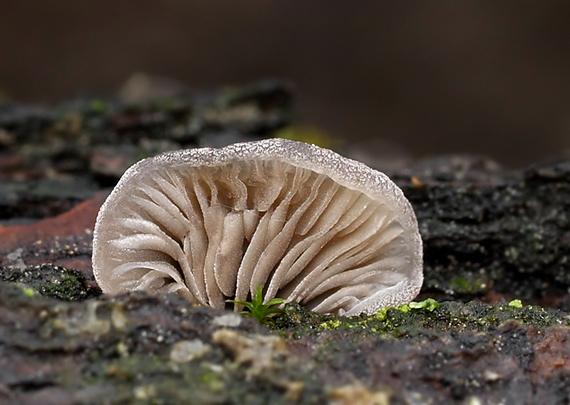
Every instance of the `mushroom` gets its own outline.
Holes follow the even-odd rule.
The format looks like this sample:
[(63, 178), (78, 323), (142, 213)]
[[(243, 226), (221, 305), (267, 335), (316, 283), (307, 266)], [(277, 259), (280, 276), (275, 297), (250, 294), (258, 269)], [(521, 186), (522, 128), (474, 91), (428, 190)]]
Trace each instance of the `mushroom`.
[(127, 170), (100, 209), (94, 230), (93, 253), (94, 276), (104, 293), (116, 294), (139, 289), (163, 293), (177, 293), (192, 303), (224, 308), (227, 299), (246, 301), (262, 285), (265, 302), (277, 297), (303, 304), (315, 311), (348, 316), (363, 313), (371, 314), (384, 307), (407, 303), (416, 296), (422, 285), (422, 244), (414, 211), (401, 190), (385, 175), (359, 162), (345, 158), (332, 151), (303, 143), (279, 138), (231, 145), (221, 149), (207, 148), (173, 151), (140, 161)]

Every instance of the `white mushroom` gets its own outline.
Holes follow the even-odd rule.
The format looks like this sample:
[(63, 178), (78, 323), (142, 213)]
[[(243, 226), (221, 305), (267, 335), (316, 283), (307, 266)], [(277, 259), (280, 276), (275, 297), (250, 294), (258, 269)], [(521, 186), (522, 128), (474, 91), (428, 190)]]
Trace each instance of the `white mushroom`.
[(371, 314), (386, 306), (394, 306), (409, 302), (417, 295), (422, 284), (422, 245), (413, 209), (399, 188), (385, 175), (362, 164), (316, 146), (280, 139), (235, 144), (221, 149), (206, 148), (174, 151), (140, 161), (127, 170), (100, 210), (94, 231), (93, 266), (96, 279), (104, 292), (114, 294), (139, 289), (155, 292), (176, 292), (191, 302), (221, 308), (226, 306), (226, 299), (247, 301), (262, 285), (266, 302), (277, 296), (289, 302), (296, 301), (316, 311), (348, 316), (363, 312)]

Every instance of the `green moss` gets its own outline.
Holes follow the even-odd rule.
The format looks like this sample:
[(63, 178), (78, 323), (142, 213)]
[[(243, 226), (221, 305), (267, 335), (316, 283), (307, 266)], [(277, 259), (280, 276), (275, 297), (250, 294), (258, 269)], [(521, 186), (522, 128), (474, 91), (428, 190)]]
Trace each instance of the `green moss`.
[(332, 319), (328, 321), (322, 323), (318, 326), (322, 329), (331, 330), (336, 329), (342, 325), (342, 322), (338, 319)]
[(468, 294), (470, 295), (482, 293), (486, 291), (487, 285), (484, 279), (480, 278), (469, 279), (467, 275), (465, 276), (459, 276), (451, 280), (450, 285), (452, 289), (455, 294)]
[(515, 299), (511, 301), (507, 304), (511, 307), (517, 308), (521, 308), (523, 307), (522, 303), (520, 299)]
[(46, 280), (45, 284), (40, 287), (40, 292), (44, 295), (50, 296), (66, 300), (71, 301), (76, 299), (77, 292), (80, 286), (80, 281), (77, 275), (66, 272), (62, 272)]
[[(68, 301), (79, 301), (99, 294), (98, 292), (88, 289), (82, 275), (78, 271), (61, 266), (47, 263), (46, 264), (30, 266), (24, 270), (12, 269), (4, 269), (0, 268), (0, 280), (14, 282), (23, 284), (33, 292), (52, 297)], [(26, 296), (32, 297), (31, 293), (27, 291)]]
[(426, 300), (419, 302), (410, 302), (408, 306), (412, 309), (424, 309), (431, 312), (437, 308), (441, 305), (435, 300), (431, 298), (427, 298)]
[(559, 325), (570, 326), (570, 320), (560, 311), (535, 306), (515, 307), (506, 303), (502, 304), (492, 305), (474, 301), (465, 304), (458, 302), (445, 302), (439, 303), (431, 298), (421, 302), (414, 302), (394, 308), (385, 308), (370, 316), (366, 315), (349, 317), (339, 317), (331, 315), (316, 314), (296, 304), (286, 304), (284, 314), (275, 320), (273, 324), (268, 326), (286, 336), (298, 337), (309, 334), (333, 331), (341, 333), (354, 332), (377, 335), (383, 338), (397, 338), (405, 336), (411, 337), (426, 334), (430, 330), (448, 331), (447, 330), (482, 332), (495, 328), (508, 321), (515, 321), (525, 325), (531, 325), (538, 329)]

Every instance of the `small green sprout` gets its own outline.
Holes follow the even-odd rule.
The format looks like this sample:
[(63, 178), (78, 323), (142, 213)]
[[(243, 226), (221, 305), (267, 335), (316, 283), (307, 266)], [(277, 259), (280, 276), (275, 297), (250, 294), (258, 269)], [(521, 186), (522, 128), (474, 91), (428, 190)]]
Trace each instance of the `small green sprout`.
[(29, 288), (23, 288), (23, 292), (26, 296), (31, 297), (35, 295), (35, 291), (33, 289)]
[(523, 307), (522, 303), (520, 299), (514, 299), (508, 303), (508, 306), (516, 308), (521, 308)]
[(242, 311), (241, 315), (248, 317), (256, 318), (258, 321), (263, 323), (267, 318), (275, 314), (279, 314), (283, 312), (283, 310), (279, 308), (275, 308), (274, 306), (284, 303), (286, 301), (281, 298), (275, 298), (263, 305), (263, 294), (261, 284), (257, 289), (255, 296), (251, 302), (247, 302), (232, 300), (226, 300), (226, 302), (244, 306), (246, 310)]

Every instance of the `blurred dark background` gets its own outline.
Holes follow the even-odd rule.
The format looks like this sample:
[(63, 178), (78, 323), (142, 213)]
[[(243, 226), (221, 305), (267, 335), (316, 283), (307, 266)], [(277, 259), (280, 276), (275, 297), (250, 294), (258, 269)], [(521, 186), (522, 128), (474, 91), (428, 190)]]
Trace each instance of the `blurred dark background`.
[(332, 136), (367, 145), (372, 153), (394, 153), (419, 157), (429, 154), (463, 153), (486, 154), (509, 166), (520, 166), (570, 148), (570, 1), (409, 1), (403, 2), (318, 0), (308, 1), (230, 0), (206, 1), (162, 0), (76, 2), (72, 1), (0, 1), (0, 95), (11, 100), (38, 103), (53, 103), (76, 96), (117, 94), (135, 72), (168, 78), (192, 90), (207, 90), (226, 85), (241, 84), (267, 77), (285, 78), (295, 82), (299, 109), (298, 122), (321, 129)]

